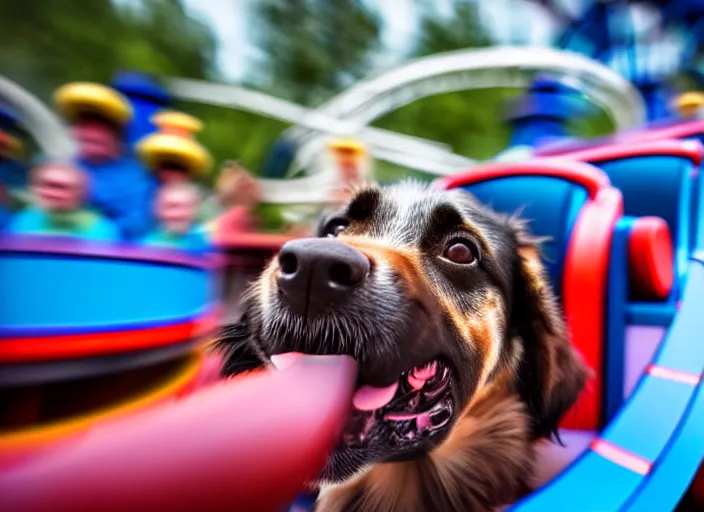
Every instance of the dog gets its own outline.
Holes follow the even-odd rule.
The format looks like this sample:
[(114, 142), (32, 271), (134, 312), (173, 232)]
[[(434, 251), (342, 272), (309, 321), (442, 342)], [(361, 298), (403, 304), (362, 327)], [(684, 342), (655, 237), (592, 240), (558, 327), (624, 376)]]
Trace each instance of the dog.
[(512, 216), (498, 215), (469, 194), (460, 190), (446, 191), (411, 181), (384, 188), (369, 184), (357, 191), (347, 205), (321, 220), (317, 238), (289, 241), (245, 295), (243, 320), (227, 328), (218, 344), (225, 356), (223, 375), (233, 375), (256, 368), (287, 352), (352, 355), (358, 361), (359, 374), (352, 415), (317, 484), (321, 490), (315, 509), (323, 512), (354, 511), (486, 511), (510, 503), (531, 489), (535, 446), (541, 439), (556, 439), (559, 420), (576, 401), (590, 373), (570, 343), (565, 323), (541, 262), (540, 241), (528, 233), (525, 223)]

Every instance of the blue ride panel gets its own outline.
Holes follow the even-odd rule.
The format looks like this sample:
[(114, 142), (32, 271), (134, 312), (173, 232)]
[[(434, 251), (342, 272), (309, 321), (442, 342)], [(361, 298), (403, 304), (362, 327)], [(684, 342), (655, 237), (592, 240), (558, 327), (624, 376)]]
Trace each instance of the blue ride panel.
[(528, 229), (533, 235), (551, 237), (541, 246), (544, 256), (544, 261), (555, 292), (560, 295), (564, 261), (573, 226), (580, 210), (588, 198), (586, 190), (580, 185), (558, 178), (547, 176), (510, 176), (512, 177), (493, 179), (472, 185), (464, 188), (496, 211), (509, 214), (520, 212), (520, 217), (529, 220)]
[[(704, 386), (700, 380), (696, 386), (679, 382), (680, 386), (689, 386), (691, 398), (677, 426), (673, 431), (667, 447), (657, 461), (647, 479), (626, 510), (632, 511), (673, 510), (690, 484), (704, 457), (704, 436), (701, 429), (704, 424)], [(669, 333), (668, 339), (656, 357), (655, 363), (661, 366), (700, 377), (704, 371), (704, 353), (701, 349), (700, 333), (704, 330), (704, 319), (702, 313), (704, 309), (704, 261), (696, 259), (690, 263), (690, 275), (682, 309)], [(659, 408), (663, 402), (669, 400), (669, 396), (660, 395), (655, 405)]]
[(676, 338), (678, 343), (669, 343), (662, 347), (657, 356), (656, 363), (665, 367), (684, 372), (699, 374), (704, 370), (704, 349), (701, 336), (704, 331), (704, 270), (701, 264), (692, 261), (690, 265), (688, 283), (694, 278), (696, 283), (701, 283), (700, 288), (688, 285), (683, 297), (680, 309), (675, 320), (668, 333), (668, 339)]
[[(702, 435), (702, 425), (704, 425), (704, 386), (700, 383), (686, 415), (674, 435), (666, 453), (660, 458), (636, 495), (625, 510), (629, 512), (650, 512), (654, 510), (674, 510), (681, 498), (687, 490), (704, 457), (704, 435)], [(704, 307), (704, 297), (702, 297), (700, 307)]]
[(547, 485), (520, 501), (508, 510), (512, 512), (541, 512), (569, 510), (591, 512), (606, 512), (617, 511), (643, 480), (643, 476), (619, 465), (588, 449), (579, 459)]
[[(34, 251), (21, 252), (0, 250), (0, 281), (4, 284), (0, 289), (0, 332), (5, 336), (71, 334), (139, 329), (189, 321), (204, 313), (213, 304), (215, 291), (211, 273), (199, 259), (193, 258), (194, 265), (167, 258), (158, 259), (152, 256), (154, 249), (133, 248), (128, 258), (110, 246), (71, 239), (70, 244), (78, 249), (82, 246), (92, 248), (83, 255), (77, 249), (75, 254)], [(160, 255), (176, 252), (161, 250)]]
[(628, 244), (632, 226), (635, 220), (631, 217), (623, 217), (616, 222), (612, 240), (608, 280), (608, 287), (609, 293), (608, 302), (604, 369), (606, 386), (604, 390), (604, 423), (608, 423), (618, 412), (624, 400), (623, 391), (624, 387), (626, 348), (625, 344), (628, 297)]
[(691, 174), (694, 168), (690, 160), (677, 156), (648, 156), (634, 157), (593, 163), (607, 173), (613, 185), (622, 191), (624, 202), (624, 214), (630, 216), (655, 216), (663, 218), (669, 225), (675, 251), (675, 270), (677, 278), (676, 290), (680, 289), (686, 277), (689, 254), (689, 226), (691, 202)]
[(662, 452), (685, 411), (693, 392), (692, 386), (685, 383), (668, 380), (648, 375), (644, 375), (626, 404), (616, 417), (602, 433), (601, 438), (651, 462)]

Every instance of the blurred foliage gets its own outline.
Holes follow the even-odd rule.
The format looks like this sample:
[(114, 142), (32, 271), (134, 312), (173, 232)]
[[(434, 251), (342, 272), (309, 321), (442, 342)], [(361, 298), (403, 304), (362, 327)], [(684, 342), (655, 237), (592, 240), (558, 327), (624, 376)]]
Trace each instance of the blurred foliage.
[(340, 90), (367, 75), (371, 56), (379, 45), (382, 22), (378, 14), (369, 10), (360, 0), (260, 0), (255, 5), (252, 15), (256, 43), (265, 55), (256, 84), (276, 95), (304, 105), (315, 106)]
[(509, 127), (503, 120), (501, 115), (504, 102), (519, 91), (504, 89), (484, 89), (449, 93), (430, 97), (410, 104), (386, 115), (375, 122), (375, 126), (400, 132), (406, 134), (448, 143), (456, 153), (479, 159), (488, 159), (508, 144), (510, 135)]
[(453, 0), (451, 16), (443, 17), (433, 5), (423, 0), (416, 0), (416, 5), (421, 14), (418, 42), (414, 51), (414, 56), (424, 56), (447, 51), (486, 46), (490, 44), (491, 40), (480, 22), (478, 11), (478, 2), (474, 0)]
[(212, 75), (216, 43), (210, 28), (198, 20), (188, 17), (180, 0), (144, 0), (140, 2), (118, 3), (107, 0), (87, 0), (79, 2), (68, 2), (64, 0), (25, 0), (18, 2), (8, 0), (0, 2), (0, 68), (3, 74), (23, 85), (44, 99), (49, 100), (54, 89), (64, 83), (71, 81), (109, 82), (117, 70), (126, 69), (164, 75), (208, 78)]

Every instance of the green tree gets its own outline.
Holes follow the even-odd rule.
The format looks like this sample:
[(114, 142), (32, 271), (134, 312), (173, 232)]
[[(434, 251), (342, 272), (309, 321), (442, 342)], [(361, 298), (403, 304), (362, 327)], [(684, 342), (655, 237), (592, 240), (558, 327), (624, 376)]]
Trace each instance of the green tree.
[(379, 45), (381, 21), (377, 13), (372, 12), (359, 0), (261, 0), (255, 4), (253, 15), (257, 44), (265, 56), (259, 70), (262, 78), (258, 82), (259, 86), (275, 94), (306, 105), (318, 103), (367, 74), (372, 53)]
[(61, 0), (24, 0), (20, 2), (0, 1), (0, 72), (23, 85), (41, 97), (48, 99), (55, 88), (66, 82), (78, 80), (109, 82), (117, 70), (126, 69), (161, 74), (205, 78), (212, 76), (216, 43), (210, 29), (201, 22), (188, 16), (180, 0), (145, 0), (129, 3), (118, 3), (107, 0), (94, 0), (79, 2), (68, 2)]
[(414, 56), (422, 56), (461, 49), (488, 46), (491, 42), (490, 38), (481, 23), (479, 17), (477, 0), (454, 0), (452, 4), (452, 13), (446, 17), (441, 15), (436, 8), (430, 6), (424, 0), (416, 0), (421, 15), (418, 40), (415, 47)]
[[(455, 92), (426, 98), (405, 106), (376, 121), (376, 126), (450, 144), (454, 152), (480, 160), (490, 159), (509, 144), (511, 129), (506, 120), (508, 100), (523, 92), (517, 89), (487, 89)], [(413, 52), (414, 57), (426, 56), (450, 51), (487, 46), (493, 42), (480, 21), (477, 0), (454, 0), (450, 15), (442, 14), (422, 0), (418, 0), (418, 7), (421, 13), (417, 42)], [(606, 134), (613, 130), (613, 125), (603, 111), (587, 117), (573, 120), (568, 128), (575, 136), (588, 138)], [(400, 170), (382, 163), (380, 167), (386, 179), (397, 178), (400, 174)]]
[[(377, 126), (425, 138), (448, 143), (455, 152), (478, 159), (490, 158), (508, 143), (509, 133), (508, 127), (502, 121), (502, 106), (508, 97), (515, 95), (517, 91), (494, 89), (463, 91), (429, 97), (410, 104), (377, 120)], [(451, 13), (445, 16), (426, 2), (418, 0), (417, 5), (421, 16), (419, 24), (417, 41), (411, 57), (421, 57), (445, 52), (490, 45), (491, 39), (480, 22), (476, 0), (453, 0)], [(382, 165), (383, 172), (390, 172), (388, 166)], [(398, 175), (398, 170), (394, 170), (393, 176)]]

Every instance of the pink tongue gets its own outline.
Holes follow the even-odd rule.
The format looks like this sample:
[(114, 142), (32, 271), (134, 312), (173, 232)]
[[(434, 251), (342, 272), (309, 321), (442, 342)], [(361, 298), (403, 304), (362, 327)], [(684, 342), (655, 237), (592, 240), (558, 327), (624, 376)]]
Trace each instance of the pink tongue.
[(364, 386), (355, 392), (353, 399), (353, 404), (356, 409), (362, 411), (372, 411), (380, 408), (388, 404), (393, 399), (398, 387), (398, 382), (394, 382), (391, 386), (379, 388), (370, 386)]
[[(398, 386), (398, 382), (396, 382), (386, 387), (380, 387), (364, 386), (357, 390), (353, 397), (353, 404), (356, 409), (362, 411), (372, 411), (383, 407), (391, 401), (396, 393)], [(271, 364), (278, 370), (283, 370), (295, 364), (304, 354), (296, 352), (289, 352), (270, 356)]]

